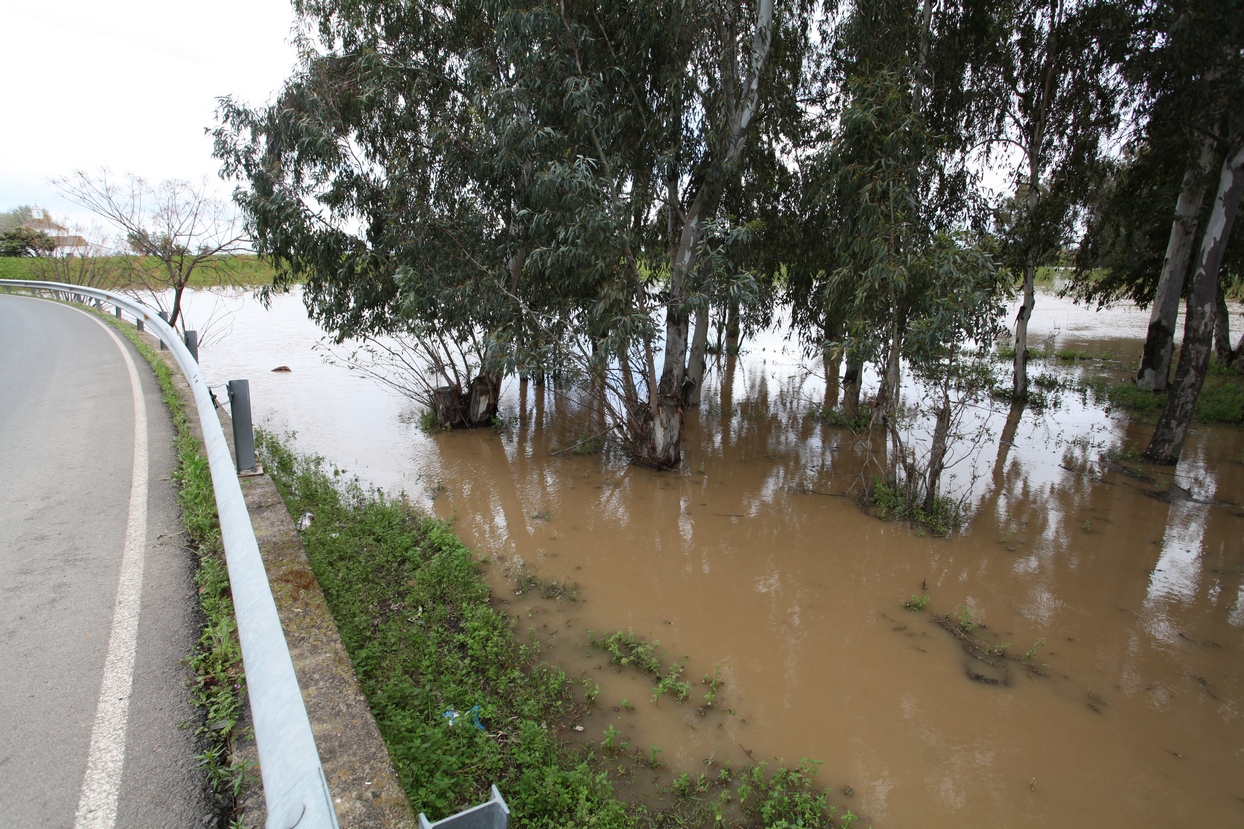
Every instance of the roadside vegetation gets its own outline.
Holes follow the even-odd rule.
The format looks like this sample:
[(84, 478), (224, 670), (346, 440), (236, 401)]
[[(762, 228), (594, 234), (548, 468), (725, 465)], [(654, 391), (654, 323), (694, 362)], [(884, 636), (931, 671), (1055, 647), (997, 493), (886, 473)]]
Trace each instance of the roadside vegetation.
[(201, 714), (194, 722), (183, 725), (195, 728), (205, 750), (197, 757), (225, 815), (232, 815), (243, 788), (253, 776), (250, 765), (235, 754), (246, 692), (246, 684), (209, 466), (187, 416), (184, 404), (168, 365), (140, 336), (134, 328), (103, 314), (99, 315), (132, 342), (153, 369), (176, 430), (177, 468), (173, 475), (180, 487), (179, 498), (186, 535), (199, 563), (195, 577), (203, 619), (203, 628), (195, 649), (185, 659), (193, 675), (189, 680), (192, 697)]
[[(595, 699), (559, 668), (542, 660), (537, 645), (520, 643), (511, 619), (494, 609), (489, 588), (479, 571), (482, 559), (464, 546), (447, 524), (418, 512), (408, 503), (344, 479), (321, 459), (296, 456), (270, 433), (257, 433), (257, 447), (291, 514), (313, 514), (302, 540), (413, 809), (435, 820), (487, 799), (495, 782), (512, 810), (514, 824), (526, 827), (850, 826), (856, 817), (848, 812), (840, 820), (815, 783), (815, 762), (770, 770), (759, 764), (745, 768), (709, 767), (696, 778), (683, 774), (661, 792), (644, 792), (632, 772), (626, 789), (635, 797), (621, 798), (617, 778), (628, 766), (616, 762), (625, 750), (615, 742), (595, 748), (571, 742), (572, 724)], [(654, 695), (665, 691), (681, 701), (691, 693), (678, 665), (660, 666), (651, 646), (629, 632), (592, 638), (597, 647), (656, 672)], [(641, 759), (660, 767), (659, 748)], [(711, 695), (720, 682), (706, 680)]]

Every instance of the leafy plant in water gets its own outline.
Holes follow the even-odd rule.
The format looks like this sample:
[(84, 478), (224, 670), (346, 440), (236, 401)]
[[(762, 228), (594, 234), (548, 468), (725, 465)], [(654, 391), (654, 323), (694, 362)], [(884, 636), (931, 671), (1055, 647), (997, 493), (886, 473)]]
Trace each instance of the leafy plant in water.
[(953, 612), (953, 620), (959, 628), (965, 633), (971, 634), (980, 626), (979, 615), (974, 612), (967, 604), (962, 604), (957, 606)]
[(632, 666), (647, 674), (661, 675), (661, 663), (656, 654), (657, 642), (648, 643), (631, 630), (626, 631), (618, 631), (608, 636), (597, 637), (591, 630), (588, 634), (590, 644), (609, 654), (611, 663), (623, 667)]
[(1031, 648), (1026, 651), (1024, 659), (1025, 663), (1030, 663), (1037, 655), (1046, 642), (1046, 638), (1042, 636)]
[(715, 704), (717, 690), (724, 684), (720, 677), (720, 663), (718, 663), (712, 676), (705, 674), (701, 682), (708, 687), (708, 691), (704, 695), (703, 699), (705, 707), (711, 707)]
[(920, 596), (913, 594), (909, 599), (903, 602), (905, 608), (914, 612), (921, 612), (928, 604), (930, 600), (929, 595)]
[(602, 749), (608, 752), (614, 752), (618, 746), (617, 740), (619, 731), (611, 724), (605, 728), (602, 743)]
[(683, 702), (690, 696), (691, 688), (690, 684), (680, 678), (689, 657), (685, 656), (680, 662), (670, 666), (666, 673), (659, 678), (653, 693), (653, 702), (657, 701), (666, 693), (672, 693), (679, 702)]
[(824, 825), (836, 810), (828, 805), (826, 796), (815, 788), (813, 782), (820, 763), (804, 758), (795, 769), (779, 768), (771, 775), (765, 775), (765, 763), (759, 763), (744, 772), (738, 790), (738, 799), (744, 813), (760, 821), (763, 826), (775, 829), (789, 829)]

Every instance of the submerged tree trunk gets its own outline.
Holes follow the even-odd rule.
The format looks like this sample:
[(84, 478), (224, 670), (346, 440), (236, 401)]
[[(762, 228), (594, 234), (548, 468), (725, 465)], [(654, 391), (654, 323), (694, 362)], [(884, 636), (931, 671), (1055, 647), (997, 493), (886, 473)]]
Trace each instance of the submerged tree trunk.
[(863, 364), (861, 360), (848, 349), (846, 360), (846, 366), (843, 378), (844, 391), (843, 406), (853, 420), (858, 419), (860, 412), (860, 401)]
[(1204, 176), (1213, 160), (1214, 143), (1212, 139), (1206, 139), (1197, 165), (1189, 168), (1184, 175), (1162, 269), (1151, 310), (1151, 316), (1141, 361), (1136, 378), (1138, 388), (1155, 391), (1163, 391), (1168, 383), (1173, 347), (1173, 339), (1186, 272), (1195, 244), (1197, 217), (1203, 201), (1205, 189)]
[(1155, 463), (1170, 465), (1177, 463), (1208, 368), (1211, 349), (1218, 290), (1218, 274), (1244, 187), (1244, 147), (1241, 143), (1241, 131), (1244, 127), (1244, 104), (1232, 118), (1232, 146), (1222, 164), (1217, 195), (1202, 239), (1176, 375), (1166, 405), (1144, 456)]
[(951, 418), (951, 404), (948, 388), (944, 388), (942, 400), (937, 412), (935, 425), (931, 441), (929, 466), (927, 475), (924, 502), (925, 511), (931, 514), (936, 503), (940, 486), (940, 479), (945, 467)]
[(823, 404), (823, 411), (828, 412), (837, 407), (840, 388), (840, 379), (839, 375), (841, 362), (841, 349), (827, 350), (823, 354), (823, 369), (826, 383)]
[(1016, 317), (1013, 392), (1013, 400), (1024, 401), (1028, 399), (1028, 324), (1035, 302), (1035, 258), (1030, 258), (1024, 268), (1023, 301)]
[(893, 420), (899, 404), (901, 373), (901, 354), (902, 336), (900, 326), (896, 320), (891, 326), (891, 340), (884, 373), (872, 417), (872, 425), (878, 425), (889, 420)]
[(725, 341), (727, 350), (732, 350), (737, 354), (740, 338), (740, 306), (738, 300), (731, 300), (728, 305), (725, 326)]
[(686, 391), (686, 406), (699, 406), (701, 399), (702, 389), (706, 368), (706, 356), (708, 340), (709, 318), (709, 307), (702, 305), (696, 309), (687, 374)]
[(631, 437), (631, 451), (636, 464), (656, 469), (667, 469), (677, 466), (681, 460), (680, 437), (683, 413), (681, 408), (662, 399), (654, 415), (651, 407), (641, 404), (633, 413), (634, 433)]
[(430, 394), (429, 406), (439, 425), (448, 428), (471, 428), (490, 425), (496, 416), (499, 402), (499, 378), (487, 372), (481, 372), (467, 386), (465, 391), (458, 385), (449, 385), (433, 389)]
[(1231, 365), (1235, 356), (1231, 344), (1230, 321), (1230, 310), (1227, 304), (1225, 295), (1220, 285), (1217, 293), (1215, 317), (1214, 322), (1214, 352), (1220, 366), (1226, 367)]

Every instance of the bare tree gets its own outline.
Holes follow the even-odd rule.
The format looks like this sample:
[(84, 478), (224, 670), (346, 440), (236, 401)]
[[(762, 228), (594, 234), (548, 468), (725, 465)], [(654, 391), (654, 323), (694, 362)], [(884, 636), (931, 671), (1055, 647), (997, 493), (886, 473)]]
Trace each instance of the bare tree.
[(132, 255), (123, 258), (125, 280), (133, 291), (145, 294), (160, 309), (168, 314), (170, 326), (185, 328), (182, 311), (182, 295), (194, 276), (213, 286), (233, 284), (231, 256), (250, 251), (241, 221), (228, 203), (212, 197), (207, 190), (207, 181), (166, 180), (155, 184), (129, 173), (120, 182), (104, 170), (96, 177), (79, 170), (71, 176), (53, 180), (53, 184), (68, 198), (92, 211), (118, 231), (122, 250)]

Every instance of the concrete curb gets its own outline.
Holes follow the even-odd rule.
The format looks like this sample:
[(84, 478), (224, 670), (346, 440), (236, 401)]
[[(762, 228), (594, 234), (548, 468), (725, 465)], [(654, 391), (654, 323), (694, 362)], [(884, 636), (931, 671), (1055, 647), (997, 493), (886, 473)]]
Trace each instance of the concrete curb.
[[(304, 699), (340, 826), (363, 829), (416, 826), (416, 821), (319, 586), (293, 522), (270, 477), (262, 475), (240, 481)], [(243, 820), (249, 824), (254, 810), (247, 808)]]

